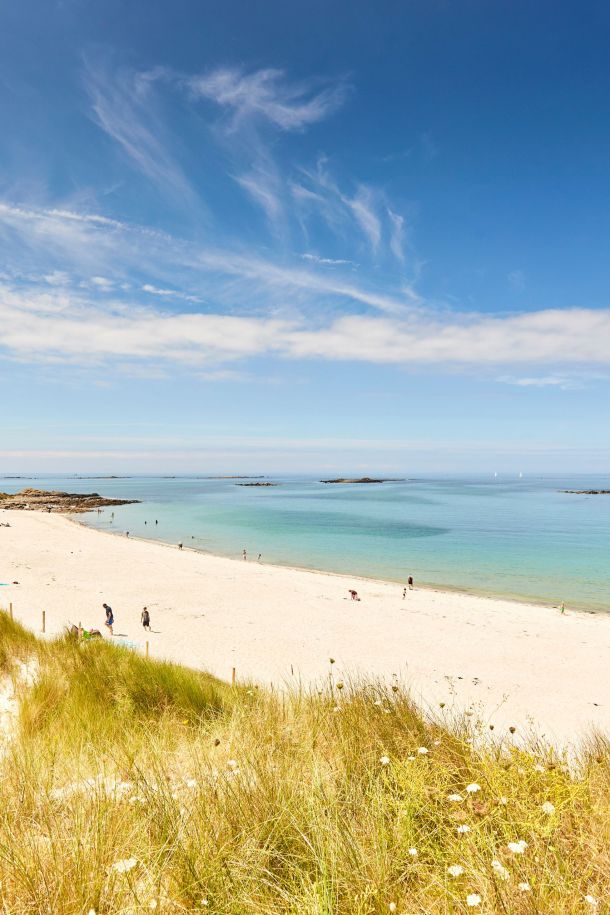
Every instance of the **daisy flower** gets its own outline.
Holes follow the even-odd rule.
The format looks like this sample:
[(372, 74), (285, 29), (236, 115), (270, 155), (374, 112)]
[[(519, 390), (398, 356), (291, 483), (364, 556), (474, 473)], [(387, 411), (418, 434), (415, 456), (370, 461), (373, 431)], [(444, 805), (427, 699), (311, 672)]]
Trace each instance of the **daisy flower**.
[(479, 792), (481, 790), (480, 786), (476, 783), (471, 783), (466, 787), (466, 791), (471, 794)]
[(550, 802), (547, 801), (542, 804), (541, 809), (544, 813), (550, 816), (555, 813), (555, 806)]
[(467, 824), (463, 824), (457, 827), (457, 833), (460, 834), (465, 834), (469, 832), (470, 832), (471, 827)]
[(416, 848), (412, 847), (408, 849), (408, 852), (409, 856), (413, 857), (417, 857), (418, 856), (418, 852)]
[(447, 868), (447, 873), (452, 877), (456, 878), (462, 875), (465, 869), (460, 865), (452, 865)]
[(390, 764), (390, 759), (389, 757), (384, 755), (385, 756), (380, 757), (379, 762), (380, 762), (382, 766), (386, 766)]
[(481, 902), (481, 897), (477, 894), (469, 894), (466, 898), (466, 902), (469, 907), (478, 907)]
[(508, 842), (507, 846), (510, 851), (515, 854), (523, 854), (528, 847), (528, 843), (524, 840), (520, 840), (516, 842)]

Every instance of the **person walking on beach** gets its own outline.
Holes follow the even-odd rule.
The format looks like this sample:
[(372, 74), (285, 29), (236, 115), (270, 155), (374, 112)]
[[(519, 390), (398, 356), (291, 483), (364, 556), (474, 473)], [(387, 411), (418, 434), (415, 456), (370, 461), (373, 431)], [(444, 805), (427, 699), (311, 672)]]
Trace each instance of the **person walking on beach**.
[(562, 600), (560, 607), (560, 612), (562, 615), (565, 614), (565, 604)]
[(180, 542), (178, 544), (178, 549), (181, 550), (183, 549), (183, 544), (184, 543)]
[(413, 578), (414, 577), (410, 576), (408, 578), (408, 586), (409, 590), (412, 590), (414, 585), (413, 584)]
[(257, 561), (260, 563), (262, 555), (260, 552), (258, 555)]
[(148, 610), (146, 606), (142, 609), (141, 617), (141, 621), (144, 629), (150, 632), (150, 615)]
[(246, 560), (247, 560), (247, 552), (245, 548), (244, 548), (242, 552), (243, 552), (243, 559)]
[(113, 635), (113, 625), (114, 621), (113, 612), (110, 606), (105, 603), (103, 605), (105, 612), (106, 617), (105, 624), (110, 634)]

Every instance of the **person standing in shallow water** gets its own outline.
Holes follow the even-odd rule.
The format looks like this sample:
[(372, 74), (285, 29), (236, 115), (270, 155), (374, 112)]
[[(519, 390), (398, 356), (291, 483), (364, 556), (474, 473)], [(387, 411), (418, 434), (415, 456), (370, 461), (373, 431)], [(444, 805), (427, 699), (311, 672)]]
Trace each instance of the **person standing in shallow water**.
[(113, 626), (114, 620), (112, 608), (104, 602), (103, 606), (106, 616), (105, 625), (109, 631), (110, 635), (113, 635)]
[(245, 548), (244, 548), (242, 552), (243, 558), (245, 560), (247, 560), (247, 552)]
[(408, 587), (411, 591), (413, 588), (413, 578), (414, 577), (410, 576), (408, 578)]

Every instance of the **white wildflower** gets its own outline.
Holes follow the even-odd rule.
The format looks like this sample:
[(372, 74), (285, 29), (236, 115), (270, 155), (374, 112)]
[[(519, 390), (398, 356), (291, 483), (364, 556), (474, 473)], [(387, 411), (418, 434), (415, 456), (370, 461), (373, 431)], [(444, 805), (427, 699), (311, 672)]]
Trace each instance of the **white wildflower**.
[(457, 827), (457, 833), (460, 834), (466, 834), (466, 833), (470, 832), (471, 827), (470, 826), (466, 824), (462, 824)]
[(459, 793), (455, 793), (453, 794), (449, 794), (448, 796), (448, 800), (454, 802), (460, 802), (464, 799), (463, 798)]
[(408, 762), (409, 761), (415, 761), (416, 757), (412, 755), (411, 755), (407, 757)]
[(376, 706), (381, 706), (382, 704), (382, 700), (380, 699), (376, 699), (373, 704)]
[(499, 798), (499, 803), (505, 806), (508, 804), (508, 798), (504, 796), (503, 796)]
[(584, 901), (589, 904), (592, 908), (597, 908), (598, 904), (598, 903), (597, 899), (593, 896), (589, 894), (588, 894), (584, 896)]
[(456, 878), (462, 875), (465, 869), (460, 865), (452, 865), (447, 868), (447, 873), (452, 877)]
[(518, 889), (522, 892), (530, 892), (531, 888), (530, 884), (526, 881), (518, 883)]
[(125, 859), (115, 862), (111, 867), (119, 873), (124, 873), (128, 872), (134, 868), (138, 863), (136, 858), (132, 857), (132, 858)]
[(157, 902), (155, 899), (151, 899), (149, 903), (149, 909), (154, 910), (157, 908)]
[(334, 712), (332, 713), (337, 713), (341, 712), (341, 707), (339, 706), (335, 706), (332, 711)]
[(544, 813), (550, 816), (555, 813), (555, 806), (550, 802), (547, 801), (542, 804), (541, 808)]
[(528, 847), (528, 843), (524, 840), (520, 840), (516, 842), (508, 842), (507, 846), (510, 851), (515, 854), (523, 854)]
[(202, 907), (208, 907), (209, 905), (207, 898), (203, 898), (200, 903)]
[(412, 857), (417, 857), (418, 855), (418, 850), (414, 847), (412, 847), (408, 849), (408, 854)]
[(508, 880), (510, 875), (508, 870), (504, 867), (500, 861), (496, 859), (497, 860), (492, 860), (491, 865), (493, 869), (501, 880)]
[(396, 903), (394, 902), (390, 902), (388, 907), (390, 912), (395, 912), (397, 907)]
[(481, 897), (477, 894), (469, 894), (466, 898), (466, 902), (469, 907), (478, 907), (481, 902)]
[(546, 770), (544, 766), (538, 763), (534, 767), (534, 771), (535, 771), (539, 773), (544, 773)]
[(379, 762), (380, 762), (382, 766), (386, 766), (390, 764), (390, 759), (389, 757), (384, 755), (385, 756), (380, 757)]
[(227, 764), (228, 768), (233, 769), (233, 770), (237, 768), (238, 768), (238, 764), (236, 760), (232, 759), (231, 759), (227, 761)]
[(433, 741), (433, 745), (435, 746), (439, 746), (441, 744), (441, 740), (440, 739), (436, 739)]
[(480, 785), (476, 783), (471, 783), (466, 787), (466, 791), (471, 794), (479, 792), (481, 789)]
[(427, 755), (429, 751), (428, 750), (427, 748), (422, 746), (423, 747), (419, 747), (417, 752), (418, 752), (419, 755)]

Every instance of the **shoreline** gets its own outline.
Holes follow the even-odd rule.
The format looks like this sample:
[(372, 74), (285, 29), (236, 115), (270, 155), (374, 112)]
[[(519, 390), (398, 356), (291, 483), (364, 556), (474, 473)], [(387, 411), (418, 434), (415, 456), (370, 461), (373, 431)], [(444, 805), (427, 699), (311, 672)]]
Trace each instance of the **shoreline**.
[[(606, 675), (610, 658), (610, 615), (567, 613), (530, 603), (417, 587), (402, 599), (402, 585), (392, 582), (215, 556), (202, 551), (100, 530), (64, 515), (0, 511), (1, 520), (10, 520), (11, 528), (0, 528), (0, 574), (2, 606), (12, 603), (15, 618), (36, 632), (41, 632), (41, 610), (46, 610), (46, 636), (59, 635), (70, 622), (104, 630), (102, 604), (107, 601), (114, 609), (116, 641), (143, 650), (148, 641), (152, 658), (172, 660), (229, 680), (234, 667), (240, 682), (250, 681), (282, 688), (314, 687), (333, 676), (403, 683), (419, 706), (447, 716), (470, 711), (485, 730), (493, 723), (495, 739), (514, 726), (521, 740), (534, 728), (544, 738), (564, 747), (595, 728), (610, 733), (610, 684)], [(139, 620), (143, 605), (150, 609), (153, 632), (144, 633)], [(356, 587), (362, 600), (349, 600), (349, 585)]]
[[(414, 589), (442, 594), (455, 594), (484, 599), (505, 601), (510, 603), (523, 604), (549, 609), (559, 609), (561, 604), (535, 596), (523, 596), (494, 591), (488, 591), (427, 582), (417, 582)], [(405, 587), (404, 579), (382, 578), (356, 573), (344, 572), (337, 570), (320, 569), (313, 566), (303, 566), (290, 563), (274, 562), (264, 560), (258, 563), (256, 559), (246, 561), (273, 568), (324, 575), (365, 582), (390, 584)], [(75, 515), (63, 512), (63, 517), (75, 524), (96, 532), (120, 538), (163, 546), (173, 549), (178, 549), (177, 544), (166, 540), (130, 534), (129, 539), (120, 531), (107, 529), (88, 524)], [(184, 544), (182, 551), (241, 563), (239, 556), (191, 546)], [(590, 616), (610, 616), (610, 610), (601, 610), (565, 603), (565, 609), (572, 614), (580, 614)]]

